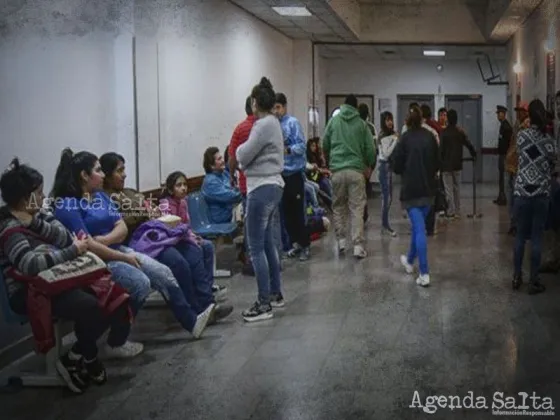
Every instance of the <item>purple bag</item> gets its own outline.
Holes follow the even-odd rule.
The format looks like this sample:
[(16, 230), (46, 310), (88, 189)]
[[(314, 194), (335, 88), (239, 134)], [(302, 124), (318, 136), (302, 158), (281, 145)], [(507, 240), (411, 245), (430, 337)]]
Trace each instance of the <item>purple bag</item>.
[(129, 242), (129, 246), (136, 251), (147, 255), (153, 258), (155, 258), (162, 252), (169, 247), (175, 246), (179, 242), (184, 241), (196, 244), (189, 225), (185, 224), (180, 224), (173, 228), (158, 220), (151, 220), (140, 225), (134, 232)]

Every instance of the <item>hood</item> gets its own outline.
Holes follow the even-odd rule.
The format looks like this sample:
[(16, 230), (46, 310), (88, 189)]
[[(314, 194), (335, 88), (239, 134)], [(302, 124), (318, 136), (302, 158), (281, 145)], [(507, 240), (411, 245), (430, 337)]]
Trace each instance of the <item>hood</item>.
[(340, 108), (340, 112), (338, 115), (343, 119), (347, 121), (357, 118), (361, 118), (357, 109), (349, 105), (343, 104)]

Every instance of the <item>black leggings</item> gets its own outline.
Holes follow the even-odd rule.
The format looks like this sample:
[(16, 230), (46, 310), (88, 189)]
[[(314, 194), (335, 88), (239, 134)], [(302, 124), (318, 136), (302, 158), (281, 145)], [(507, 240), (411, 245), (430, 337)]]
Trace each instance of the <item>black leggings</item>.
[[(122, 346), (127, 340), (131, 326), (128, 317), (128, 303), (124, 303), (109, 316), (104, 313), (92, 291), (88, 289), (72, 289), (51, 298), (51, 308), (53, 317), (59, 318), (74, 322), (74, 329), (77, 341), (73, 348), (74, 352), (80, 354), (87, 360), (93, 360), (97, 355), (97, 341), (107, 328), (111, 328), (107, 342), (112, 347)], [(22, 289), (11, 297), (10, 302), (13, 311), (22, 315), (27, 313), (26, 306), (26, 289)]]
[(305, 222), (305, 212), (304, 203), (305, 201), (304, 176), (301, 172), (283, 177), (285, 183), (282, 200), (285, 220), (285, 226), (291, 242), (299, 244), (302, 248), (306, 248), (310, 246), (310, 235)]

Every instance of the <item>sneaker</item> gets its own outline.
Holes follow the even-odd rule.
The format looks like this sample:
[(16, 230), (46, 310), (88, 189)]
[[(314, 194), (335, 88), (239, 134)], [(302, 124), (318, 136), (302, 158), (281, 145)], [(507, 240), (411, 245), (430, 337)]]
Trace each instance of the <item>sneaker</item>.
[(212, 285), (212, 290), (215, 300), (221, 300), (225, 299), (225, 295), (227, 294), (228, 288), (224, 286), (217, 284)]
[(294, 258), (298, 256), (299, 256), (302, 251), (301, 245), (295, 244), (293, 248), (289, 250), (286, 254), (288, 258)]
[(310, 259), (310, 248), (308, 247), (302, 249), (299, 255), (299, 261), (304, 262)]
[(541, 293), (545, 292), (546, 289), (544, 285), (543, 285), (539, 282), (535, 282), (529, 284), (528, 294), (532, 295)]
[(278, 293), (279, 294), (271, 294), (270, 299), (270, 303), (271, 307), (276, 308), (281, 308), (285, 306), (285, 301), (282, 294)]
[(338, 247), (338, 252), (341, 253), (345, 252), (346, 246), (346, 239), (339, 239), (337, 243)]
[(84, 360), (83, 366), (88, 379), (92, 382), (97, 385), (102, 385), (107, 382), (107, 374), (104, 366), (101, 361), (97, 357), (91, 361)]
[(143, 344), (129, 341), (121, 346), (117, 347), (111, 347), (110, 345), (106, 344), (104, 349), (104, 353), (107, 358), (122, 359), (132, 358), (142, 353), (144, 348)]
[(382, 230), (382, 234), (388, 235), (392, 237), (396, 237), (397, 235), (395, 231), (391, 228), (383, 228)]
[(429, 274), (425, 274), (419, 276), (416, 281), (417, 284), (423, 287), (425, 287), (429, 286), (430, 282), (430, 279)]
[(216, 306), (215, 304), (210, 304), (205, 310), (197, 316), (196, 322), (191, 333), (195, 339), (199, 339), (202, 335), (203, 332), (207, 326), (210, 320), (213, 315), (214, 310)]
[(207, 326), (212, 325), (221, 320), (225, 318), (231, 314), (233, 310), (233, 305), (217, 304), (215, 307), (213, 312), (208, 322)]
[(414, 271), (414, 267), (409, 263), (407, 258), (405, 255), (401, 255), (400, 260), (401, 263), (405, 270), (407, 274), (412, 274)]
[(270, 304), (268, 305), (262, 305), (257, 301), (251, 308), (247, 310), (242, 313), (243, 319), (247, 322), (254, 322), (266, 320), (271, 319), (273, 316), (272, 308)]
[(355, 258), (362, 259), (367, 257), (367, 252), (364, 248), (364, 247), (360, 245), (356, 245), (355, 247), (354, 245), (353, 255)]
[(77, 394), (82, 394), (87, 387), (87, 381), (82, 374), (83, 368), (83, 360), (81, 356), (77, 359), (72, 358), (69, 352), (57, 359), (55, 366), (58, 373), (71, 391)]

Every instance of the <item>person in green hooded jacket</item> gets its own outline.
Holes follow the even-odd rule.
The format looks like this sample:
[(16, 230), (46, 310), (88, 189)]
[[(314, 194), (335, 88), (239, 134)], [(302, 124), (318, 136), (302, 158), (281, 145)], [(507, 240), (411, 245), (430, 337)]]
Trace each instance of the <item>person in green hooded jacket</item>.
[(356, 258), (364, 258), (368, 255), (364, 247), (364, 224), (363, 215), (367, 199), (365, 188), (366, 179), (369, 179), (376, 160), (376, 156), (373, 137), (369, 128), (361, 118), (357, 108), (359, 104), (355, 95), (349, 95), (345, 100), (345, 104), (340, 107), (340, 112), (330, 120), (326, 127), (323, 142), (323, 150), (332, 174), (334, 223), (339, 252), (343, 252), (346, 248), (346, 240), (344, 236), (348, 223), (348, 213), (349, 211), (352, 230), (353, 253)]

